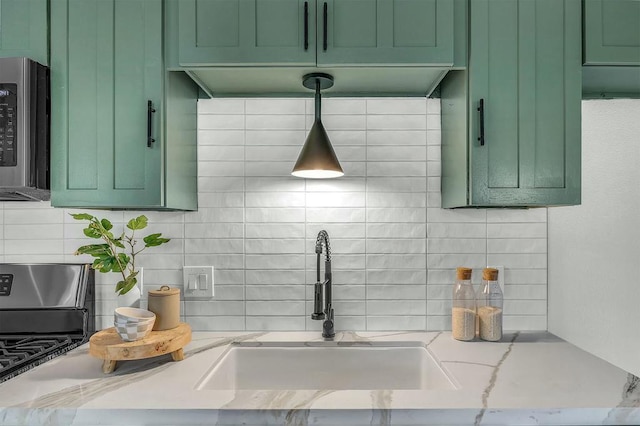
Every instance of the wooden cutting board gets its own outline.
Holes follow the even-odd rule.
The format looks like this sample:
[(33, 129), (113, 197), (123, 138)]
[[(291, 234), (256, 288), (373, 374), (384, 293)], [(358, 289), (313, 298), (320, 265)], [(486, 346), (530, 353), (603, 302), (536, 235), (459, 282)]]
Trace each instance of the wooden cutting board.
[(186, 323), (180, 323), (177, 327), (168, 330), (152, 331), (144, 338), (133, 342), (126, 342), (121, 339), (114, 327), (102, 330), (94, 334), (90, 339), (89, 353), (93, 356), (104, 360), (102, 368), (105, 375), (115, 370), (117, 361), (145, 359), (170, 353), (174, 361), (180, 361), (184, 359), (183, 347), (191, 341), (191, 327)]

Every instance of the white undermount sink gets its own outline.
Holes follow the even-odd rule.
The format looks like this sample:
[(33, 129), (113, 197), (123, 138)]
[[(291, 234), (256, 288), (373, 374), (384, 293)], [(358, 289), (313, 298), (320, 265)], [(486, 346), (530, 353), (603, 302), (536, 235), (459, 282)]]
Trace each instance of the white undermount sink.
[(419, 342), (249, 342), (234, 344), (217, 360), (195, 387), (199, 390), (300, 390), (315, 389), (338, 390), (409, 390), (456, 389), (452, 380), (429, 351)]

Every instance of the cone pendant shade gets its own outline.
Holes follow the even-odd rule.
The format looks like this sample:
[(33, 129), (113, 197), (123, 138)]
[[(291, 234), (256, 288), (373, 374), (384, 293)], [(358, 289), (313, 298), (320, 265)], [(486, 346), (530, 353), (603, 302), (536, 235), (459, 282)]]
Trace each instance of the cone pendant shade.
[(332, 77), (320, 73), (306, 75), (303, 84), (309, 88), (315, 88), (315, 121), (308, 135), (291, 174), (297, 177), (310, 178), (333, 178), (343, 176), (344, 174), (321, 120), (321, 110), (320, 89), (330, 87), (333, 83)]

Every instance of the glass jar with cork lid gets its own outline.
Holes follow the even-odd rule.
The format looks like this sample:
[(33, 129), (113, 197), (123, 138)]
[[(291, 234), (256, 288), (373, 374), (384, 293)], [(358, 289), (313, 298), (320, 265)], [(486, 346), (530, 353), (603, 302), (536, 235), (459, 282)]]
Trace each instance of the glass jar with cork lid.
[(476, 329), (476, 298), (474, 290), (471, 284), (471, 280), (472, 268), (458, 267), (456, 273), (456, 279), (453, 290), (452, 311), (452, 337), (457, 340), (468, 341), (475, 339)]
[(493, 268), (484, 268), (483, 273), (482, 286), (478, 296), (477, 306), (479, 326), (479, 335), (482, 340), (491, 341), (499, 341), (502, 337), (503, 294), (498, 281), (498, 270)]

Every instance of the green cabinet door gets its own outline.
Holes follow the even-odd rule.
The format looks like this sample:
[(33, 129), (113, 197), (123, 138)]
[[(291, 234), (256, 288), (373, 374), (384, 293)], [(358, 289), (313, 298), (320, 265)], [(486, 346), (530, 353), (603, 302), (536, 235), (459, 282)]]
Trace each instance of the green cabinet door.
[(0, 0), (0, 57), (28, 57), (44, 65), (48, 65), (48, 31), (47, 0)]
[[(52, 205), (57, 206), (122, 207), (161, 206), (163, 202), (161, 117), (163, 113), (162, 0), (54, 0), (51, 7), (52, 44), (51, 48), (52, 124)], [(151, 132), (156, 141), (149, 146), (147, 138), (148, 101), (152, 102), (155, 113), (151, 114)]]
[[(444, 207), (485, 206), (540, 206), (580, 204), (581, 86), (581, 25), (579, 0), (473, 0), (470, 12), (470, 52), (468, 72), (455, 72), (446, 78), (442, 86), (443, 160), (442, 198)], [(469, 132), (462, 132), (454, 127), (467, 119)], [(463, 166), (466, 162), (468, 169), (466, 174)]]
[(636, 0), (584, 0), (584, 63), (590, 65), (631, 65), (640, 66), (640, 1)]
[(314, 0), (179, 0), (179, 62), (181, 66), (198, 65), (243, 65), (250, 64), (273, 65), (314, 65), (316, 58), (316, 17)]
[(344, 65), (433, 65), (452, 66), (454, 61), (454, 2), (450, 0), (317, 0), (318, 28), (317, 62), (319, 66)]

